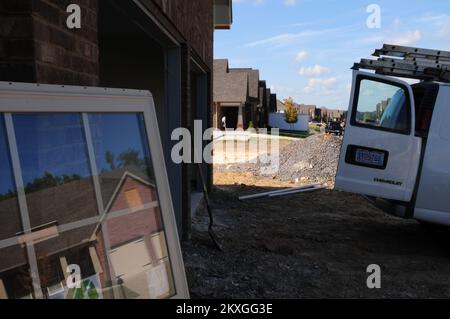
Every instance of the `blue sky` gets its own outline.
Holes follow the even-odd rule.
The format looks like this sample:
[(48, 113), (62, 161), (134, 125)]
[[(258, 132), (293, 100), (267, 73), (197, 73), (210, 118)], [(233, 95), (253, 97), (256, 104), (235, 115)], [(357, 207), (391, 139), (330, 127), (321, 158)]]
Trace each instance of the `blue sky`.
[[(375, 48), (381, 47), (383, 43), (414, 46), (445, 50), (450, 50), (450, 0), (428, 1), (423, 0), (395, 1), (365, 1), (349, 0), (343, 1), (321, 0), (233, 0), (234, 22), (231, 30), (215, 32), (215, 58), (229, 58), (231, 67), (250, 67), (260, 69), (262, 79), (266, 79), (269, 86), (273, 88), (280, 99), (290, 96), (294, 98), (296, 102), (343, 109), (347, 110), (351, 80), (350, 66), (364, 57), (370, 57)], [(368, 28), (367, 21), (370, 14), (366, 11), (370, 4), (377, 4), (381, 10), (381, 28)]]

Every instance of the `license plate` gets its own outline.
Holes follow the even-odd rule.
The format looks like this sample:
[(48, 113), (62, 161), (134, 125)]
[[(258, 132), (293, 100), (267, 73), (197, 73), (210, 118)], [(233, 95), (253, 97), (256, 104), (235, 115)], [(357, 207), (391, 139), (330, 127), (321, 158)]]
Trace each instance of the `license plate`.
[(371, 151), (363, 149), (357, 149), (356, 152), (355, 161), (358, 163), (376, 166), (382, 167), (384, 166), (385, 154), (381, 152)]

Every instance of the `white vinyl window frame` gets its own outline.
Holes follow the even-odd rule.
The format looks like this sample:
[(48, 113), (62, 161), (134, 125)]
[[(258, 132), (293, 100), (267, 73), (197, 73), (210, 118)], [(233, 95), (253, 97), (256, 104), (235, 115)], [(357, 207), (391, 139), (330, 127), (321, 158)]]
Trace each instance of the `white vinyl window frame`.
[[(66, 86), (0, 82), (0, 113), (4, 114), (5, 124), (16, 186), (20, 211), (24, 226), (24, 233), (31, 233), (28, 210), (12, 120), (12, 113), (31, 113), (35, 114), (44, 113), (76, 113), (82, 116), (83, 123), (97, 201), (100, 216), (105, 213), (100, 188), (95, 160), (93, 158), (93, 149), (88, 120), (88, 114), (93, 113), (139, 113), (143, 115), (157, 189), (163, 227), (166, 235), (166, 241), (175, 289), (174, 299), (184, 299), (189, 298), (189, 293), (181, 250), (164, 157), (153, 97), (149, 91), (71, 86)], [(37, 298), (42, 298), (37, 268), (36, 258), (29, 258), (34, 290)], [(33, 243), (25, 245), (30, 256), (35, 256)], [(8, 240), (14, 243), (14, 238)]]

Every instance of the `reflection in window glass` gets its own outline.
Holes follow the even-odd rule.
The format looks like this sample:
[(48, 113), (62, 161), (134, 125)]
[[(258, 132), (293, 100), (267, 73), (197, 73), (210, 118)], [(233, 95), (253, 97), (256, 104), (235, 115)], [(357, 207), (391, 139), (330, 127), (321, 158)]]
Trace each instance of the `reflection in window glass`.
[(40, 227), (50, 224), (63, 224), (91, 217), (98, 214), (95, 197), (82, 121), (81, 114), (14, 114), (13, 118), (18, 150), (22, 172), (31, 224), (33, 228)]
[(95, 155), (100, 177), (103, 198), (108, 219), (105, 223), (108, 235), (107, 240), (110, 249), (108, 253), (111, 263), (113, 276), (118, 279), (118, 283), (121, 287), (122, 298), (164, 298), (173, 296), (175, 291), (162, 221), (153, 169), (142, 115), (134, 114), (94, 114), (89, 116)]
[(65, 279), (68, 274), (67, 265), (61, 262), (65, 255), (67, 250), (77, 249), (84, 242), (90, 239), (88, 233), (83, 237), (71, 236), (71, 232), (60, 231), (69, 223), (82, 222), (99, 214), (93, 184), (81, 114), (13, 114), (13, 122), (22, 174), (28, 212), (32, 234), (21, 233), (21, 242), (35, 245), (36, 256), (27, 256), (36, 260), (38, 276), (42, 297), (47, 298), (64, 298), (67, 291)]
[[(93, 140), (87, 141), (81, 114), (13, 114), (12, 116), (23, 180), (28, 214), (21, 212), (30, 221), (33, 229), (23, 229), (21, 221), (5, 129), (2, 116), (0, 123), (0, 209), (2, 220), (0, 228), (0, 298), (33, 298), (37, 296), (50, 299), (165, 298), (175, 295), (174, 284), (149, 148), (142, 116), (135, 114), (94, 114), (88, 117)], [(104, 211), (98, 211), (96, 194), (90, 164), (95, 160), (99, 171), (100, 189), (104, 202)], [(88, 146), (91, 142), (94, 147), (95, 158), (89, 159)]]
[[(93, 222), (93, 224), (62, 232), (56, 237), (36, 244), (36, 255), (39, 266), (40, 281), (44, 296), (49, 299), (89, 299), (114, 298), (112, 291), (112, 283), (105, 251), (104, 238), (98, 224)], [(78, 278), (80, 285), (69, 286), (66, 282), (72, 282)], [(74, 280), (68, 280), (71, 275)]]
[(145, 135), (144, 124), (142, 116), (135, 114), (91, 114), (89, 118), (97, 166), (100, 176), (104, 204), (107, 205), (113, 195), (115, 188), (125, 172), (129, 172), (147, 181), (153, 181), (153, 169), (151, 165), (149, 148), (142, 138)]
[(0, 240), (12, 237), (22, 230), (19, 208), (17, 200), (17, 196), (9, 150), (6, 133), (3, 115), (0, 113), (0, 216), (1, 220), (0, 227)]
[(17, 299), (22, 298), (31, 298), (32, 294), (32, 287), (30, 274), (25, 249), (19, 245), (8, 246), (5, 240), (15, 236), (22, 231), (22, 228), (15, 184), (12, 169), (3, 114), (0, 114), (0, 221), (0, 299), (11, 298)]
[(359, 96), (355, 119), (357, 123), (396, 131), (408, 133), (409, 123), (407, 97), (405, 91), (400, 87), (380, 82), (368, 80), (361, 80), (360, 87)]

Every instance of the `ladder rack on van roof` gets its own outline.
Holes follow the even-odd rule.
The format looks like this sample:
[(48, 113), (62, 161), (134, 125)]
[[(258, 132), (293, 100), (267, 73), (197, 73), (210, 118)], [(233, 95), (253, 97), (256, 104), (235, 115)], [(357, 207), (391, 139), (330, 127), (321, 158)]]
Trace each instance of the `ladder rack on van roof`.
[(450, 51), (443, 51), (417, 48), (384, 44), (382, 48), (375, 51), (372, 55), (379, 58), (377, 60), (371, 59), (362, 59), (360, 63), (355, 63), (352, 69), (357, 70), (365, 69), (366, 70), (374, 70), (377, 74), (409, 78), (427, 81), (434, 81), (450, 83)]

